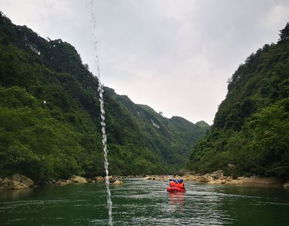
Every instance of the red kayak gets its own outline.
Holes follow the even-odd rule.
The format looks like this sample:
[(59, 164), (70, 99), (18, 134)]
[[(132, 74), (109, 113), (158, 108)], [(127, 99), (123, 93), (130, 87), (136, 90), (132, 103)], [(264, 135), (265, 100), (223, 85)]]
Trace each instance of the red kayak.
[(185, 189), (183, 188), (181, 188), (173, 186), (174, 187), (167, 187), (167, 192), (185, 192)]

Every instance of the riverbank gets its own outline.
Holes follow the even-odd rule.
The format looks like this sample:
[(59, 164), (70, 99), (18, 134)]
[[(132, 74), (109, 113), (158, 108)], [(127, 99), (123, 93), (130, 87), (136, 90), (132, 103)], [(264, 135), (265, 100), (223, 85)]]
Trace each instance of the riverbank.
[[(175, 176), (175, 178), (181, 178), (185, 181), (190, 181), (215, 185), (232, 185), (253, 187), (284, 187), (285, 189), (289, 189), (289, 182), (285, 182), (285, 181), (279, 178), (271, 177), (263, 177), (253, 176), (247, 177), (243, 176), (243, 177), (234, 178), (230, 176), (225, 176), (222, 170), (219, 170), (212, 173), (202, 174), (194, 174), (190, 172), (186, 172), (180, 173), (181, 174)], [(172, 176), (162, 175), (163, 176), (157, 175), (148, 175), (143, 178), (147, 180), (168, 181), (171, 177)]]
[[(87, 178), (79, 176), (73, 175), (71, 178), (67, 179), (61, 179), (54, 182), (51, 184), (54, 184), (58, 186), (62, 186), (70, 184), (82, 184), (89, 183), (104, 182), (106, 177), (98, 176), (90, 178)], [(110, 184), (115, 185), (122, 185), (123, 183), (123, 177), (119, 176), (109, 176), (109, 180)]]
[[(279, 178), (271, 177), (260, 177), (256, 176), (246, 177), (242, 177), (234, 178), (230, 176), (225, 176), (222, 170), (219, 170), (212, 173), (202, 174), (194, 174), (190, 172), (183, 172), (173, 177), (177, 179), (181, 178), (185, 181), (190, 181), (215, 185), (232, 185), (252, 187), (282, 187), (289, 190), (289, 183)], [(29, 189), (41, 186), (43, 184), (36, 183), (29, 178), (19, 174), (14, 175), (9, 177), (3, 178), (5, 179), (0, 178), (0, 190), (22, 190)], [(67, 179), (51, 180), (46, 182), (45, 185), (63, 186), (73, 184), (81, 184), (103, 182), (105, 181), (105, 177), (99, 176), (88, 178), (74, 175)], [(145, 175), (142, 179), (146, 180), (167, 181), (172, 178), (172, 176), (166, 175)], [(132, 177), (137, 177), (135, 176), (110, 176), (109, 179), (111, 185), (123, 185), (123, 180)]]
[[(0, 190), (24, 190), (42, 186), (43, 185), (48, 185), (63, 186), (71, 184), (83, 184), (90, 183), (103, 182), (105, 181), (105, 177), (99, 176), (90, 178), (86, 178), (81, 176), (74, 175), (67, 179), (52, 180), (46, 181), (44, 184), (43, 182), (39, 183), (34, 182), (33, 180), (23, 175), (19, 174), (15, 174), (15, 175), (7, 177), (3, 178), (5, 179), (0, 178)], [(124, 181), (122, 181), (124, 177), (118, 176), (110, 176), (109, 179), (111, 185), (122, 185)]]

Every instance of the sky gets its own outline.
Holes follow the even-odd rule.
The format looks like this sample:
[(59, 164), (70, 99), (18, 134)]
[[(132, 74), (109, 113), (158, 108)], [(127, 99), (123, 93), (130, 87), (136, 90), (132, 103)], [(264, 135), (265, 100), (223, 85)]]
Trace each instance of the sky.
[[(0, 0), (0, 10), (17, 25), (26, 25), (44, 38), (61, 39), (72, 44), (78, 51), (84, 63), (88, 64), (91, 71), (96, 75), (96, 55), (100, 56), (99, 60), (101, 80), (104, 85), (113, 88), (118, 94), (126, 95), (136, 103), (149, 105), (158, 112), (162, 112), (165, 117), (181, 116), (193, 122), (203, 120), (211, 124), (219, 105), (225, 97), (227, 92), (227, 82), (239, 65), (243, 63), (247, 57), (267, 43), (277, 42), (279, 38), (279, 31), (284, 28), (289, 19), (289, 0), (133, 0), (7, 0)], [(97, 49), (94, 47), (97, 41)]]

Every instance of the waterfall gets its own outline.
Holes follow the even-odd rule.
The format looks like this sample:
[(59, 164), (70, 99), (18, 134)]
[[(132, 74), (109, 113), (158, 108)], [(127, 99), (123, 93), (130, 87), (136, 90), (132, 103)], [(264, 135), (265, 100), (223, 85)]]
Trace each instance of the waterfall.
[(106, 133), (105, 114), (104, 104), (103, 91), (104, 93), (103, 85), (102, 85), (99, 80), (99, 85), (98, 89), (99, 95), (100, 108), (101, 112), (101, 122), (102, 140), (104, 156), (104, 166), (106, 175), (105, 178), (105, 182), (107, 193), (107, 197), (108, 217), (108, 223), (109, 225), (113, 225), (112, 222), (112, 207), (111, 194), (109, 186), (109, 168), (108, 170), (109, 164), (108, 160), (107, 137)]
[(92, 24), (93, 33), (94, 37), (94, 47), (96, 59), (97, 76), (98, 80), (98, 90), (100, 106), (101, 120), (100, 125), (101, 123), (102, 140), (104, 159), (105, 178), (105, 182), (107, 194), (107, 198), (108, 218), (108, 225), (113, 225), (112, 216), (112, 205), (111, 194), (109, 184), (110, 184), (109, 179), (109, 166), (108, 155), (107, 142), (106, 127), (105, 118), (104, 97), (103, 98), (104, 91), (104, 87), (102, 83), (100, 82), (100, 78), (101, 72), (100, 74), (99, 60), (97, 46), (97, 39), (95, 35), (96, 31), (96, 17), (94, 11), (94, 1), (90, 0), (90, 6), (89, 6)]

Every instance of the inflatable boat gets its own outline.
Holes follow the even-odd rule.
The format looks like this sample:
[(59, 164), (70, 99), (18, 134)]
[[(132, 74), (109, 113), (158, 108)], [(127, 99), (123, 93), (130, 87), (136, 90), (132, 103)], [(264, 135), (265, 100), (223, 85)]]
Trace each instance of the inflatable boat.
[(166, 191), (167, 189), (167, 192), (185, 192), (185, 189), (183, 188), (181, 188), (173, 186), (174, 187), (167, 187)]

